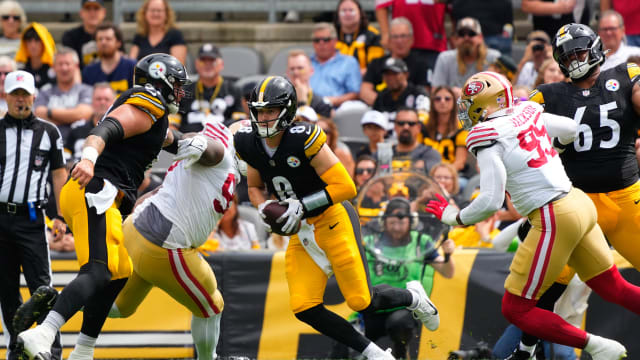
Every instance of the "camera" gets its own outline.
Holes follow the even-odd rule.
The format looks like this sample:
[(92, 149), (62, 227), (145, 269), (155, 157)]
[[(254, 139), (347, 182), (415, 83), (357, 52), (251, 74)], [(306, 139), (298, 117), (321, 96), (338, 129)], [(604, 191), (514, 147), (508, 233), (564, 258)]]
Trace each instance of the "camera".
[(534, 44), (532, 47), (532, 51), (535, 52), (543, 51), (545, 49), (545, 45), (543, 44), (537, 43), (539, 44)]
[(465, 360), (472, 360), (493, 359), (491, 350), (486, 342), (479, 342), (475, 348), (470, 350), (459, 350), (450, 352), (449, 355), (448, 360), (454, 360), (458, 359)]

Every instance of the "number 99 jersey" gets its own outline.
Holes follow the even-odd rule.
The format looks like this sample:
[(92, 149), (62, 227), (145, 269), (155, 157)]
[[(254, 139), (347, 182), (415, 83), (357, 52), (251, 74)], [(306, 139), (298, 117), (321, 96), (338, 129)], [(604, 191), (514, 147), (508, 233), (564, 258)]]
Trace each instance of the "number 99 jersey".
[[(265, 148), (266, 144), (263, 139), (258, 136), (252, 127), (245, 127), (238, 130), (234, 137), (234, 141), (238, 157), (245, 161), (259, 173), (269, 192), (275, 194), (280, 201), (289, 198), (301, 199), (306, 196), (324, 189), (327, 185), (320, 177), (311, 165), (311, 161), (326, 142), (326, 135), (318, 125), (305, 122), (294, 122), (291, 126), (285, 129), (281, 141), (273, 156), (269, 156)], [(323, 210), (306, 212), (304, 218), (312, 217), (320, 214)]]
[(541, 85), (531, 93), (530, 100), (542, 104), (547, 112), (572, 118), (578, 123), (578, 135), (573, 144), (568, 146), (560, 156), (569, 177), (575, 186), (588, 193), (604, 193), (628, 187), (638, 181), (638, 165), (636, 160), (634, 143), (637, 135), (638, 119), (631, 101), (632, 87), (640, 77), (640, 68), (634, 63), (625, 63), (601, 72), (593, 87), (589, 89), (582, 89), (570, 83), (563, 82)]

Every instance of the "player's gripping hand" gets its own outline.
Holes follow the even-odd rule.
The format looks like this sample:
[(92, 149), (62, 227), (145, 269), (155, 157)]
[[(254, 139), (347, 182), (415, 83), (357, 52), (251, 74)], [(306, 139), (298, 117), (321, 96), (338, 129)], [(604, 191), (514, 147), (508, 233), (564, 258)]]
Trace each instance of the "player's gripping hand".
[(201, 135), (196, 135), (196, 136), (178, 141), (178, 151), (175, 157), (175, 161), (181, 160), (185, 160), (185, 168), (189, 167), (199, 160), (203, 153), (207, 148), (207, 140), (205, 136)]
[(285, 224), (282, 227), (282, 231), (285, 233), (290, 233), (297, 228), (302, 218), (304, 212), (302, 203), (298, 199), (289, 198), (279, 203), (282, 205), (288, 205), (286, 212), (279, 217), (275, 222), (280, 223), (286, 220)]
[(263, 211), (266, 206), (271, 203), (278, 202), (275, 200), (270, 199), (272, 200), (267, 200), (258, 206), (258, 212), (260, 216), (261, 220), (261, 221), (267, 232), (272, 233), (272, 230), (270, 224), (269, 224), (264, 220), (266, 220), (266, 216)]
[(441, 221), (446, 224), (451, 225), (459, 225), (459, 224), (456, 218), (458, 214), (458, 209), (450, 204), (442, 195), (435, 193), (437, 200), (430, 200), (426, 206), (425, 211), (430, 213), (434, 215)]

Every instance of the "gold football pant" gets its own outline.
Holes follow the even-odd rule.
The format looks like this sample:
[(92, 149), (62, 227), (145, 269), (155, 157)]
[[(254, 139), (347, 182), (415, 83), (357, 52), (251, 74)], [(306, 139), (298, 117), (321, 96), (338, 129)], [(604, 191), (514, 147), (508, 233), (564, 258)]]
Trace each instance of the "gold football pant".
[[(318, 246), (325, 252), (330, 263), (342, 294), (350, 308), (356, 311), (362, 310), (368, 307), (371, 301), (371, 293), (364, 254), (361, 242), (359, 221), (354, 209), (347, 201), (340, 204), (335, 204), (316, 217), (306, 220), (315, 227), (314, 234)], [(309, 255), (300, 241), (298, 234), (291, 237), (285, 256), (285, 264), (290, 296), (290, 305), (294, 313), (298, 313), (323, 303), (323, 299), (328, 277)]]
[(223, 309), (224, 304), (222, 295), (218, 289), (216, 279), (212, 269), (196, 249), (167, 249), (159, 246), (145, 239), (134, 226), (131, 216), (123, 223), (125, 245), (131, 257), (133, 265), (133, 273), (124, 288), (118, 296), (115, 302), (122, 317), (127, 317), (133, 314), (153, 286), (157, 286), (191, 311), (194, 316), (207, 318), (220, 313)]
[(112, 276), (111, 280), (126, 278), (131, 274), (131, 262), (123, 244), (122, 217), (117, 205), (118, 199), (102, 214), (96, 214), (95, 209), (89, 209), (85, 197), (85, 193), (99, 193), (105, 181), (95, 177), (86, 187), (81, 189), (77, 180), (69, 179), (62, 189), (60, 196), (60, 204), (62, 215), (74, 236), (76, 254), (78, 262), (81, 267), (90, 261), (94, 261), (106, 264)]
[(591, 200), (581, 190), (574, 188), (565, 197), (547, 204), (529, 214), (532, 227), (524, 241), (518, 249), (510, 267), (510, 273), (505, 282), (505, 288), (512, 294), (530, 299), (538, 299), (559, 276), (567, 264), (575, 269), (582, 280), (586, 281), (607, 270), (613, 265), (613, 259), (602, 232), (596, 221), (597, 217), (596, 209)]

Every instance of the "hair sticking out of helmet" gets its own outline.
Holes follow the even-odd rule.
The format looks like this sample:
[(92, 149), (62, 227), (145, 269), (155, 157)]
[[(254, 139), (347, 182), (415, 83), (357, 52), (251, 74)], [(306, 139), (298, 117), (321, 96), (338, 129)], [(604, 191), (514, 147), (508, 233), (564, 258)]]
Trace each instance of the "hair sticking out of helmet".
[(580, 81), (592, 75), (596, 68), (605, 61), (605, 55), (600, 37), (588, 26), (580, 24), (569, 24), (561, 27), (556, 34), (552, 44), (554, 58), (564, 75), (575, 81)]
[(463, 87), (461, 96), (458, 100), (458, 114), (459, 120), (465, 129), (469, 130), (478, 123), (487, 120), (494, 112), (504, 109), (512, 108), (514, 104), (513, 92), (511, 83), (502, 75), (494, 72), (486, 71), (475, 74), (468, 79)]
[(170, 113), (174, 114), (178, 111), (180, 100), (188, 95), (183, 87), (191, 83), (186, 68), (174, 57), (170, 55), (161, 53), (157, 53), (144, 56), (136, 65), (134, 73), (134, 85), (149, 87), (154, 90), (159, 91), (166, 102)]
[[(291, 82), (285, 78), (280, 76), (269, 76), (257, 84), (250, 96), (248, 104), (250, 112), (252, 126), (259, 136), (265, 138), (274, 136), (280, 133), (289, 127), (294, 120), (297, 108), (297, 98), (295, 89)], [(265, 118), (266, 114), (270, 109), (278, 109), (277, 116), (270, 118)]]

